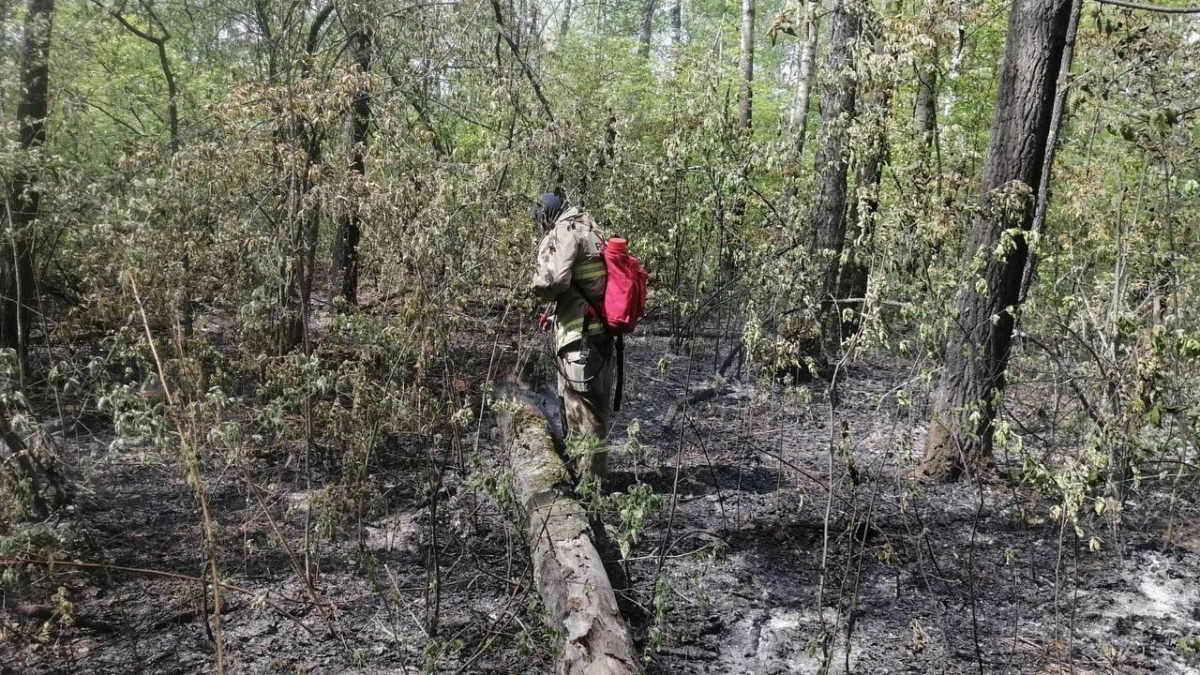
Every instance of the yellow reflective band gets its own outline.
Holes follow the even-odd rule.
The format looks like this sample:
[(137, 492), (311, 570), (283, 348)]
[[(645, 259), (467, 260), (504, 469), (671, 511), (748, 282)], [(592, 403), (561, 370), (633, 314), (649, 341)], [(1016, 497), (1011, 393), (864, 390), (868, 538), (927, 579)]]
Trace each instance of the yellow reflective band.
[[(581, 332), (583, 328), (584, 320), (581, 316), (566, 322), (560, 322), (557, 326), (558, 331), (563, 334), (574, 332)], [(588, 334), (595, 334), (603, 331), (603, 321), (593, 319), (589, 321)]]
[(606, 276), (607, 272), (605, 263), (602, 261), (591, 261), (580, 264), (573, 267), (572, 272), (573, 278), (578, 281), (583, 281), (590, 280)]
[[(557, 322), (555, 328), (556, 346), (560, 347), (583, 336), (584, 317), (577, 317), (568, 321), (562, 322)], [(603, 321), (597, 320), (589, 320), (587, 334), (592, 335), (604, 334), (605, 329)]]
[(583, 324), (583, 317), (578, 317), (568, 321), (559, 323), (558, 327), (562, 332), (577, 331), (582, 330)]

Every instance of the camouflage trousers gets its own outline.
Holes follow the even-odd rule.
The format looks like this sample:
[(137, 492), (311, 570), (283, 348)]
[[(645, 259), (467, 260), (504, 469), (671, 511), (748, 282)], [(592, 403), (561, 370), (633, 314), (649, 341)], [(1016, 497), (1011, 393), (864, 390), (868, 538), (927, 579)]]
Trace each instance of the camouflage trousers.
[(607, 475), (608, 455), (607, 439), (609, 418), (612, 405), (615, 374), (614, 343), (612, 336), (605, 335), (585, 339), (565, 347), (557, 354), (558, 391), (563, 403), (569, 450), (579, 453), (576, 468), (580, 476), (603, 479)]

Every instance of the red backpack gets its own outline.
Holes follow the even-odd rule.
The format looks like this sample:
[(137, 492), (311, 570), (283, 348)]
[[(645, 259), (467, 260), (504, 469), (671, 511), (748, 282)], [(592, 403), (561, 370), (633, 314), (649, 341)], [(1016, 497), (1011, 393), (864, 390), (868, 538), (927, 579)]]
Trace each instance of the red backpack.
[(613, 333), (619, 335), (632, 333), (645, 312), (648, 275), (637, 259), (628, 253), (626, 239), (614, 237), (609, 239), (603, 252), (607, 273), (607, 278), (604, 303), (604, 317), (607, 328)]
[(623, 395), (624, 373), (624, 335), (632, 333), (644, 315), (646, 301), (648, 274), (637, 259), (628, 253), (626, 239), (614, 237), (607, 241), (603, 254), (607, 274), (604, 303), (602, 308), (591, 302), (581, 288), (576, 287), (581, 296), (585, 298), (595, 313), (601, 313), (606, 328), (615, 335), (615, 355), (617, 368), (613, 409), (619, 412)]

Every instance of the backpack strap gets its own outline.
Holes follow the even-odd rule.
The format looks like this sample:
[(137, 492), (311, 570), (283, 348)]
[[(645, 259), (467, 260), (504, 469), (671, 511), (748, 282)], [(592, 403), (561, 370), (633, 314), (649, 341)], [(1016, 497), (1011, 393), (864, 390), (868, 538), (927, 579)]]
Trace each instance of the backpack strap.
[[(608, 331), (615, 338), (614, 353), (616, 360), (617, 376), (614, 388), (613, 412), (619, 412), (623, 396), (624, 376), (624, 336), (620, 334), (613, 334)], [(604, 315), (600, 308), (587, 297), (583, 290), (573, 279), (571, 284), (597, 316), (600, 321), (604, 322)], [(589, 317), (585, 312), (583, 335), (583, 340), (585, 344), (589, 341), (588, 328)]]
[[(600, 321), (607, 330), (607, 325), (603, 309), (590, 299), (582, 287), (572, 278), (570, 285), (575, 290), (596, 315), (595, 319)], [(592, 318), (585, 311), (584, 316), (584, 326), (583, 331), (584, 335), (588, 335), (588, 323)]]
[(615, 354), (617, 361), (617, 377), (614, 389), (614, 396), (613, 411), (616, 412), (620, 410), (622, 398), (624, 381), (624, 346), (623, 335), (618, 334), (616, 337)]

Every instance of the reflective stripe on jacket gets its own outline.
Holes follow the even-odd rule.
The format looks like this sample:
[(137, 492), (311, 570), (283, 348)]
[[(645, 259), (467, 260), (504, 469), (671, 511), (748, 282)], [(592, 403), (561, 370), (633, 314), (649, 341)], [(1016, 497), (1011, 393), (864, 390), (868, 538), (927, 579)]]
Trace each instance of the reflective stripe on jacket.
[(598, 308), (603, 308), (607, 272), (603, 257), (605, 238), (590, 216), (577, 208), (571, 208), (560, 216), (540, 244), (536, 269), (531, 287), (541, 299), (555, 301), (555, 347), (559, 350), (581, 339), (585, 328), (590, 336), (605, 333), (603, 321), (594, 310), (589, 312), (589, 301)]

